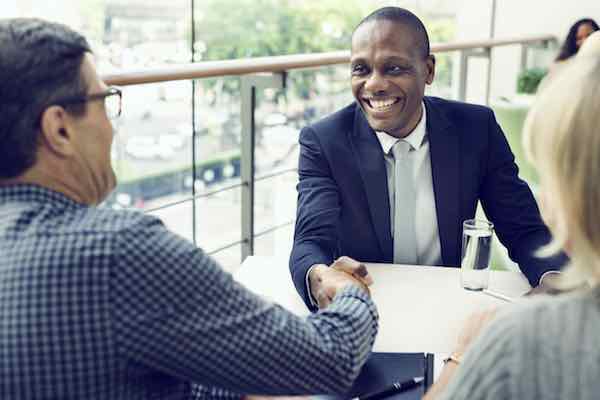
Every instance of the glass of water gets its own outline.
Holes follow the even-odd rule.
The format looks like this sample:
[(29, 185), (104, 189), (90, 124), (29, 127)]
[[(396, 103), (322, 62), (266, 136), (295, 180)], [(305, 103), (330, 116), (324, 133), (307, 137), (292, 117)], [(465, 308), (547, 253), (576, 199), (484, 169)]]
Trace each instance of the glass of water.
[(461, 267), (461, 283), (463, 288), (470, 290), (480, 290), (487, 289), (489, 282), (489, 267), (493, 229), (493, 224), (484, 220), (474, 219), (470, 219), (463, 222), (462, 248)]

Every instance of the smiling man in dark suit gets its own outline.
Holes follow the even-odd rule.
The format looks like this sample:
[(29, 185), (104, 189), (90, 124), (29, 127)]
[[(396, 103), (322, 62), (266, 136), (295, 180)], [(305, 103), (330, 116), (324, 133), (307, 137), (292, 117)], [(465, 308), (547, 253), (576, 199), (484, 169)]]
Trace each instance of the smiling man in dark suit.
[(361, 262), (377, 262), (422, 265), (458, 266), (460, 262), (461, 232), (463, 221), (474, 217), (478, 200), (494, 226), (499, 238), (533, 286), (538, 285), (547, 272), (555, 270), (564, 262), (563, 255), (549, 261), (534, 257), (535, 250), (550, 240), (550, 234), (541, 219), (537, 205), (527, 184), (518, 177), (518, 169), (506, 139), (491, 110), (486, 107), (424, 96), (425, 87), (434, 80), (435, 58), (430, 52), (428, 35), (421, 21), (413, 14), (403, 8), (387, 7), (374, 12), (358, 24), (352, 37), (351, 84), (355, 102), (320, 121), (303, 129), (300, 135), (298, 205), (294, 244), (290, 260), (290, 269), (296, 288), (310, 308), (327, 305), (335, 293), (328, 283), (329, 265), (335, 260), (349, 271), (362, 271)]

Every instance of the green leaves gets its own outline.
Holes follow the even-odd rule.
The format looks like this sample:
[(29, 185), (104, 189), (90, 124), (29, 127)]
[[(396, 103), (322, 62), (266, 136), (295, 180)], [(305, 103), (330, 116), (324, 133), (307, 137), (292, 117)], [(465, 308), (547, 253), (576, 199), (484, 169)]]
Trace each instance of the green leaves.
[(517, 84), (517, 93), (532, 94), (536, 93), (538, 87), (540, 83), (543, 78), (547, 73), (547, 69), (537, 68), (531, 68), (523, 71), (518, 75)]
[[(361, 19), (375, 9), (373, 3), (356, 0), (299, 1), (289, 0), (204, 0), (196, 2), (196, 49), (202, 49), (200, 54), (196, 56), (196, 61), (222, 60), (307, 53), (315, 53), (350, 49), (352, 31)], [(314, 89), (315, 70), (295, 72), (288, 83), (294, 94), (302, 98), (309, 98), (309, 91)], [(429, 23), (425, 20), (432, 42), (450, 41), (454, 36), (454, 19), (447, 18)], [(450, 57), (440, 57), (437, 66), (436, 81), (446, 84), (451, 80)], [(227, 80), (222, 90), (234, 95), (238, 89), (232, 80)]]

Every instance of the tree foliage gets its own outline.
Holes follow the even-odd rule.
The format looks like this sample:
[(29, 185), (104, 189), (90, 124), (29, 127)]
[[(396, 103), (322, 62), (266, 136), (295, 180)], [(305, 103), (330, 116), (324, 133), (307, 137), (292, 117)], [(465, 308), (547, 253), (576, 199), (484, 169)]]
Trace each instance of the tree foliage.
[[(373, 9), (372, 3), (352, 0), (304, 1), (279, 0), (203, 0), (199, 5), (196, 16), (196, 61), (236, 59), (267, 56), (322, 52), (349, 49), (352, 32), (357, 23)], [(309, 94), (308, 89), (314, 78), (314, 71), (306, 71), (293, 74), (293, 80), (290, 84), (296, 94), (303, 98), (307, 98)], [(448, 41), (455, 34), (449, 23), (428, 25), (432, 41)], [(223, 89), (233, 94), (238, 89), (234, 81), (228, 80)], [(448, 75), (446, 60), (438, 68), (438, 74)]]

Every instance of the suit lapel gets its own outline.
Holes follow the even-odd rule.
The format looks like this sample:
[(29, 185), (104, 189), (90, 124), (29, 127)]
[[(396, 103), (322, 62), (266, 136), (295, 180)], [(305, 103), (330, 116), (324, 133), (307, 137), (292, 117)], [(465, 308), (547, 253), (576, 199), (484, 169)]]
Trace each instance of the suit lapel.
[(459, 242), (461, 222), (459, 205), (460, 187), (460, 160), (459, 137), (439, 106), (435, 106), (430, 99), (424, 98), (427, 114), (427, 129), (430, 146), (433, 185), (442, 255), (442, 260), (445, 265), (459, 265)]
[(355, 153), (367, 198), (373, 226), (383, 255), (383, 262), (392, 262), (393, 256), (393, 244), (391, 234), (389, 197), (387, 182), (387, 174), (381, 146), (374, 132), (366, 120), (360, 107), (356, 106), (353, 130), (350, 135), (350, 142)]

